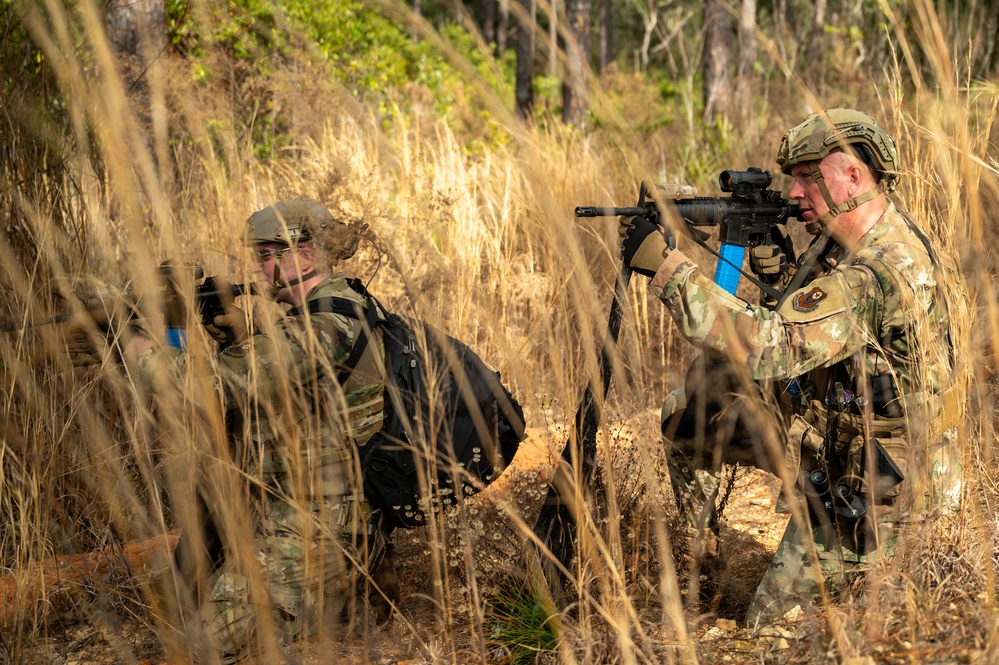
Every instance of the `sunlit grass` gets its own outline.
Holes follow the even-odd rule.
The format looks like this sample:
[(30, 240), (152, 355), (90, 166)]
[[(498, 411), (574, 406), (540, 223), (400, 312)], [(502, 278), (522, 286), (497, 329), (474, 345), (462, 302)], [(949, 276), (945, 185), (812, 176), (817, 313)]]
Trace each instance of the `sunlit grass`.
[[(578, 222), (570, 216), (575, 205), (633, 205), (639, 179), (697, 175), (702, 195), (713, 195), (717, 168), (755, 166), (771, 167), (779, 135), (809, 111), (794, 82), (773, 84), (751, 131), (692, 135), (674, 127), (637, 137), (622, 120), (594, 130), (560, 128), (557, 123), (508, 127), (511, 140), (474, 154), (446, 122), (418, 105), (386, 123), (338, 90), (312, 90), (327, 118), (272, 161), (262, 162), (225, 127), (235, 113), (221, 90), (192, 86), (183, 62), (165, 58), (148, 70), (149, 98), (121, 84), (92, 15), (80, 14), (84, 47), (38, 23), (35, 33), (59, 74), (73, 128), (58, 174), (24, 183), (0, 169), (3, 199), (30, 228), (27, 233), (7, 232), (0, 244), (4, 315), (25, 320), (43, 317), (58, 301), (94, 284), (128, 284), (141, 298), (149, 330), (159, 331), (160, 294), (153, 267), (165, 259), (205, 265), (210, 273), (242, 278), (250, 268), (239, 237), (247, 214), (284, 197), (316, 198), (345, 220), (367, 223), (370, 235), (357, 256), (337, 267), (361, 278), (387, 307), (426, 319), (468, 343), (495, 367), (526, 408), (531, 425), (556, 429), (561, 444), (585, 385), (595, 374), (617, 267), (613, 220)], [(997, 97), (992, 86), (955, 85), (943, 51), (932, 62), (945, 86), (907, 91), (896, 73), (880, 83), (878, 102), (862, 79), (822, 103), (860, 102), (900, 140), (904, 176), (899, 199), (941, 247), (941, 261), (961, 269), (948, 276), (960, 381), (974, 386), (959, 434), (967, 487), (963, 512), (953, 523), (920, 525), (896, 564), (874, 576), (872, 591), (808, 619), (836, 655), (909, 654), (920, 648), (990, 653), (995, 613), (994, 365), (999, 337), (999, 312), (993, 279), (995, 230), (986, 212), (996, 201), (996, 163), (991, 142)], [(108, 353), (102, 364), (82, 374), (60, 356), (58, 329), (20, 331), (0, 337), (0, 566), (22, 572), (47, 559), (192, 528), (194, 487), (226, 510), (225, 531), (236, 557), (253, 558), (249, 495), (259, 490), (234, 461), (214, 397), (211, 345), (192, 322), (191, 353), (206, 359), (169, 380), (181, 388), (151, 395)], [(476, 533), (467, 514), (427, 527), (429, 593), (443, 618), (435, 627), (402, 622), (420, 654), (433, 663), (494, 656), (495, 643), (535, 645), (544, 656), (579, 662), (693, 662), (697, 647), (679, 595), (686, 571), (675, 571), (669, 503), (649, 462), (659, 453), (657, 427), (646, 424), (627, 434), (603, 434), (599, 498), (585, 515), (578, 576), (560, 597), (559, 631), (550, 631), (550, 608), (529, 593), (493, 601), (491, 579), (476, 585), (479, 560), (491, 540)], [(621, 345), (623, 365), (609, 396), (611, 418), (640, 422), (679, 383), (690, 350), (674, 336), (661, 306), (636, 279)], [(181, 626), (175, 600), (155, 584), (135, 589), (124, 583), (76, 595), (77, 617), (114, 626), (121, 604), (106, 603), (100, 620), (82, 610), (93, 591), (102, 600), (129, 593), (139, 620), (155, 628), (164, 654), (182, 661), (205, 640), (196, 623)], [(11, 623), (1, 627), (0, 654), (12, 662), (40, 657), (32, 645), (75, 615), (63, 605), (25, 604), (17, 591)], [(173, 138), (170, 150), (144, 139), (151, 130), (135, 111), (149, 102)], [(534, 518), (515, 502), (512, 533), (525, 539)], [(449, 527), (474, 534), (460, 556), (453, 556)], [(498, 635), (493, 605), (508, 608), (503, 621), (525, 635)], [(828, 657), (820, 646), (798, 645), (787, 656), (813, 649), (814, 658)], [(21, 141), (35, 138), (27, 125), (19, 125)]]

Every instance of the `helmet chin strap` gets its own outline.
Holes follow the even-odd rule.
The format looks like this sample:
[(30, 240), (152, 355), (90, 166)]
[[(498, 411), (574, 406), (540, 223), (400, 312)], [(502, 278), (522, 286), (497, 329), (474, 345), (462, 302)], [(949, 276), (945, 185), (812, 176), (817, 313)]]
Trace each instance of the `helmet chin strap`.
[(819, 188), (828, 208), (827, 212), (816, 220), (806, 223), (806, 230), (810, 233), (824, 232), (835, 217), (843, 213), (854, 209), (866, 202), (875, 199), (880, 193), (880, 188), (876, 187), (860, 195), (847, 200), (837, 206), (834, 201), (828, 189), (818, 161), (810, 162), (811, 175)]
[(319, 274), (319, 270), (315, 268), (307, 273), (286, 281), (282, 279), (279, 262), (275, 261), (274, 268), (272, 274), (271, 283), (268, 289), (268, 295), (271, 300), (275, 299), (278, 293), (284, 288), (289, 288), (305, 282)]

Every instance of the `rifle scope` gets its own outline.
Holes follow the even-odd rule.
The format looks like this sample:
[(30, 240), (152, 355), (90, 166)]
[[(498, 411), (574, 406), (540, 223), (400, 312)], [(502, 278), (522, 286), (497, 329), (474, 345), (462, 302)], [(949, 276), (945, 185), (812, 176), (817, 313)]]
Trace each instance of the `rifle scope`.
[(772, 182), (772, 175), (769, 169), (765, 171), (756, 167), (749, 167), (746, 171), (726, 170), (719, 175), (719, 184), (721, 191), (731, 193), (735, 196), (744, 198), (750, 196), (753, 192), (766, 190)]

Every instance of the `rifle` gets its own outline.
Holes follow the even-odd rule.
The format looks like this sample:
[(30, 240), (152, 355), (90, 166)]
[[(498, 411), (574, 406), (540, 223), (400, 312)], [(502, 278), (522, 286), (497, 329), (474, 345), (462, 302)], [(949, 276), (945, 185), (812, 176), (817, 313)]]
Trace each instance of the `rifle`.
[[(575, 208), (575, 217), (630, 216), (642, 216), (661, 226), (659, 203), (666, 209), (673, 210), (694, 231), (691, 235), (698, 243), (719, 258), (714, 278), (716, 283), (730, 293), (735, 293), (741, 273), (778, 301), (783, 295), (741, 270), (746, 248), (770, 242), (772, 227), (800, 217), (800, 207), (781, 197), (780, 192), (769, 189), (772, 179), (771, 172), (750, 166), (746, 171), (726, 170), (719, 175), (719, 188), (731, 196), (723, 198), (701, 197), (680, 198), (661, 189), (666, 195), (636, 207), (602, 207), (584, 206)], [(718, 226), (721, 248), (717, 252), (703, 243), (707, 236), (700, 227)]]
[[(179, 266), (166, 261), (157, 268), (162, 280), (161, 298), (167, 330), (167, 343), (180, 349), (186, 342), (187, 307), (182, 288), (184, 273), (189, 273), (194, 281), (193, 305), (203, 325), (212, 324), (215, 317), (224, 313), (223, 297), (234, 299), (242, 295), (256, 294), (254, 285), (228, 284), (213, 276), (205, 277), (202, 266), (183, 265)], [(89, 320), (99, 332), (108, 333), (141, 316), (138, 296), (127, 289), (105, 289), (95, 291), (77, 300), (77, 306), (70, 304), (70, 310), (51, 316), (22, 322), (10, 322), (0, 323), (0, 332), (10, 332), (79, 320)], [(232, 342), (231, 331), (226, 330), (227, 344)]]
[[(244, 295), (256, 295), (257, 291), (254, 285), (233, 284), (221, 281), (216, 277), (208, 276), (200, 283), (195, 285), (194, 305), (203, 326), (214, 325), (214, 318), (225, 313), (225, 307), (223, 301), (223, 296), (231, 302), (237, 297)], [(231, 328), (222, 328), (226, 335), (226, 341), (222, 346), (227, 346), (235, 342), (235, 336)]]

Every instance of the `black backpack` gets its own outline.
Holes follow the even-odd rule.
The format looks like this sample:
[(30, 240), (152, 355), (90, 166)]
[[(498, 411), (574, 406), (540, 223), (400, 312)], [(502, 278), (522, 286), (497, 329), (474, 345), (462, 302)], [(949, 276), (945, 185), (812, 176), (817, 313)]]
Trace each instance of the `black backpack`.
[[(309, 313), (332, 313), (366, 321), (337, 380), (342, 386), (361, 358), (369, 340), (368, 331), (383, 330), (385, 374), (385, 417), (382, 428), (359, 451), (366, 500), (382, 512), (387, 527), (415, 528), (425, 523), (427, 509), (435, 511), (477, 491), (480, 486), (493, 480), (512, 459), (524, 437), (524, 411), (501, 382), (499, 374), (488, 367), (469, 346), (418, 320), (386, 312), (358, 280), (347, 280), (350, 287), (370, 303), (366, 308), (351, 300), (335, 297), (317, 298), (306, 303)], [(301, 315), (303, 308), (294, 308), (288, 315)]]

